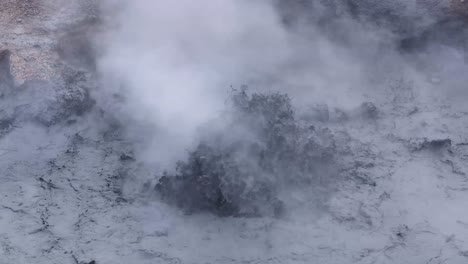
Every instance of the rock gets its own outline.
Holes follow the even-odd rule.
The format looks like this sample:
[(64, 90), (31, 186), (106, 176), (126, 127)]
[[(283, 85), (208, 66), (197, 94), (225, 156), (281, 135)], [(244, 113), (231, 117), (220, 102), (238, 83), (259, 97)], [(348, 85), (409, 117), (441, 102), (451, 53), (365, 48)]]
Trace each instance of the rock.
[(374, 119), (378, 117), (378, 110), (376, 106), (371, 102), (364, 102), (360, 107), (360, 112), (361, 116), (365, 118)]
[(121, 153), (120, 160), (123, 161), (135, 161), (135, 158), (133, 156), (125, 154), (124, 152), (122, 155)]
[(11, 119), (1, 119), (0, 122), (0, 131), (9, 129), (9, 127), (10, 129), (13, 123), (13, 120)]
[(96, 264), (98, 263), (94, 260), (92, 260), (88, 262), (86, 261), (82, 261), (78, 264)]
[(419, 112), (419, 108), (416, 106), (415, 106), (408, 112), (407, 116), (410, 116), (415, 114)]
[(8, 50), (2, 50), (4, 51), (0, 51), (0, 97), (9, 92), (14, 86), (14, 79), (11, 73), (11, 64), (10, 60), (11, 52)]
[(410, 144), (412, 151), (419, 151), (423, 150), (438, 151), (443, 150), (450, 149), (452, 145), (452, 143), (451, 139), (433, 139), (431, 140), (427, 138), (422, 138), (424, 139), (414, 140)]
[(446, 148), (450, 148), (452, 144), (451, 140), (449, 139), (438, 139), (434, 140), (425, 140), (422, 146), (424, 147), (422, 148), (427, 148), (436, 150)]

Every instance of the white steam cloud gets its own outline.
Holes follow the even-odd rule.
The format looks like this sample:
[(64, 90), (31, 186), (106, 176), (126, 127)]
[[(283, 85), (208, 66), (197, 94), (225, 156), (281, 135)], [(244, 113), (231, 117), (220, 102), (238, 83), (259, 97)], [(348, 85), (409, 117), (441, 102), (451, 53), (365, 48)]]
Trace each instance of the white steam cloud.
[[(117, 86), (126, 99), (115, 108), (122, 117), (150, 127), (151, 133), (142, 133), (140, 127), (130, 134), (144, 140), (142, 150), (146, 151), (140, 158), (157, 163), (163, 167), (169, 167), (185, 153), (198, 139), (197, 129), (218, 115), (231, 85), (236, 88), (245, 83), (256, 89), (288, 92), (298, 107), (309, 104), (323, 103), (344, 108), (352, 108), (367, 100), (387, 100), (387, 92), (394, 83), (401, 79), (412, 85), (413, 92), (426, 96), (460, 93), (460, 87), (465, 82), (458, 77), (452, 78), (454, 73), (449, 68), (466, 69), (458, 50), (437, 46), (429, 48), (424, 56), (405, 56), (400, 53), (395, 40), (411, 33), (402, 33), (398, 31), (418, 32), (419, 28), (429, 25), (437, 19), (431, 9), (443, 9), (428, 2), (410, 1), (371, 3), (367, 1), (357, 5), (363, 9), (362, 13), (374, 12), (380, 23), (366, 23), (347, 15), (334, 17), (333, 12), (329, 14), (314, 1), (316, 7), (304, 12), (314, 19), (324, 18), (329, 27), (320, 28), (317, 23), (299, 19), (294, 26), (284, 24), (279, 10), (271, 0), (202, 0), (198, 1), (184, 0), (177, 1), (163, 0), (136, 0), (132, 1), (106, 1), (102, 4), (107, 15), (106, 28), (107, 36), (103, 41), (104, 52), (99, 62), (99, 70), (102, 75), (104, 86), (114, 93)], [(394, 19), (396, 25), (386, 26), (387, 22), (383, 17), (397, 14), (402, 18)], [(434, 79), (450, 84), (451, 90), (441, 91)], [(440, 61), (440, 53), (451, 54), (451, 61)], [(341, 10), (347, 1), (331, 1), (338, 7), (334, 10)], [(286, 7), (294, 6), (294, 1), (284, 1)], [(441, 67), (428, 68), (420, 65), (433, 65)], [(300, 16), (293, 12), (292, 16)]]
[(197, 127), (218, 115), (230, 85), (238, 86), (254, 78), (272, 73), (282, 66), (291, 55), (290, 39), (277, 14), (272, 5), (267, 1), (225, 0), (180, 1), (160, 0), (156, 1), (144, 0), (137, 0), (124, 3), (114, 3), (111, 7), (120, 7), (110, 20), (111, 24), (118, 25), (109, 35), (105, 54), (100, 62), (100, 68), (105, 80), (114, 82), (111, 86), (115, 88), (115, 81), (122, 86), (128, 102), (124, 107), (124, 111), (131, 115), (131, 119), (138, 119), (157, 126), (157, 131), (151, 149), (151, 159), (169, 163), (180, 157), (196, 138)]
[[(363, 87), (363, 72), (359, 61), (349, 48), (336, 45), (309, 25), (292, 30), (284, 24), (278, 11), (271, 1), (223, 0), (180, 1), (158, 0), (137, 0), (124, 2), (106, 2), (105, 9), (113, 10), (108, 22), (112, 28), (105, 43), (105, 52), (99, 64), (106, 88), (120, 87), (127, 100), (120, 109), (122, 115), (157, 127), (157, 131), (152, 134), (153, 138), (144, 143), (147, 152), (143, 156), (166, 167), (184, 155), (187, 148), (197, 141), (197, 128), (218, 115), (231, 85), (236, 88), (243, 84), (250, 84), (256, 89), (281, 91), (285, 86), (289, 94), (295, 96), (297, 103), (328, 102), (351, 107), (361, 100), (360, 94), (353, 92), (353, 87)], [(357, 32), (364, 42), (375, 42), (375, 36)]]

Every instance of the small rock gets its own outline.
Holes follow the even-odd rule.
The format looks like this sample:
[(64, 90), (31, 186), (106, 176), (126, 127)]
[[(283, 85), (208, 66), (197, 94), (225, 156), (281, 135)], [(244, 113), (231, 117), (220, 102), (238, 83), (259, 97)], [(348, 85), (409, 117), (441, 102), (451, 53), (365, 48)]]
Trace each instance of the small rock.
[(452, 143), (451, 139), (436, 139), (430, 140), (426, 138), (411, 143), (411, 147), (413, 151), (419, 151), (423, 150), (438, 151), (446, 149), (450, 149), (452, 145)]
[(135, 158), (131, 156), (126, 154), (122, 154), (120, 157), (120, 160), (123, 161), (135, 161)]
[(366, 118), (374, 119), (378, 117), (378, 110), (376, 106), (371, 102), (364, 102), (360, 107), (360, 111), (362, 116)]
[(435, 149), (450, 148), (452, 144), (450, 139), (437, 139), (435, 140), (426, 141), (423, 143), (423, 147), (428, 148)]
[(79, 263), (81, 264), (96, 264), (98, 263), (94, 260), (89, 261), (91, 262), (85, 262), (83, 261)]
[(416, 114), (418, 111), (419, 113), (419, 108), (417, 107), (412, 108), (409, 112), (408, 115), (409, 116)]

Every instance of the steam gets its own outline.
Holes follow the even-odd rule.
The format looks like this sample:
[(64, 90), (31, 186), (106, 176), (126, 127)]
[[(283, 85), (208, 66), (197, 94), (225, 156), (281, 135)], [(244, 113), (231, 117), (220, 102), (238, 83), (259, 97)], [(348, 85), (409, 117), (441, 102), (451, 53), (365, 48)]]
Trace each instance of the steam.
[(105, 81), (116, 80), (122, 87), (127, 99), (123, 112), (131, 118), (151, 124), (157, 127), (149, 155), (152, 159), (168, 164), (181, 157), (197, 138), (197, 128), (218, 115), (230, 85), (236, 87), (254, 78), (268, 74), (281, 67), (291, 54), (288, 33), (282, 25), (273, 7), (265, 1), (231, 1), (209, 0), (195, 1), (185, 0), (176, 2), (167, 0), (156, 1), (138, 0), (126, 2), (110, 22), (118, 26), (109, 36), (106, 52), (100, 64)]
[[(150, 138), (145, 139), (143, 158), (148, 157), (149, 161), (158, 161), (162, 167), (169, 167), (185, 155), (187, 149), (199, 140), (197, 128), (218, 116), (231, 86), (235, 88), (247, 84), (257, 90), (286, 92), (294, 97), (297, 105), (324, 102), (350, 107), (362, 103), (362, 97), (352, 89), (363, 86), (363, 73), (358, 58), (346, 48), (334, 43), (314, 26), (301, 25), (293, 29), (286, 25), (276, 6), (269, 1), (228, 0), (176, 1), (162, 0), (156, 1), (139, 0), (106, 4), (105, 8), (114, 12), (108, 22), (114, 29), (109, 33), (105, 48), (105, 53), (100, 62), (99, 68), (103, 76), (104, 86), (115, 92), (118, 86), (127, 101), (116, 110), (127, 118), (153, 127)], [(360, 32), (364, 41), (373, 41), (374, 35), (370, 36)]]
[[(321, 5), (316, 1), (309, 1), (314, 8), (307, 8), (289, 1), (279, 3), (263, 0), (203, 0), (199, 1), (137, 0), (133, 1), (107, 1), (102, 5), (106, 15), (107, 34), (103, 44), (104, 53), (98, 63), (104, 85), (108, 92), (121, 94), (125, 99), (117, 104), (109, 103), (115, 112), (127, 121), (134, 121), (135, 129), (129, 129), (131, 136), (141, 141), (141, 158), (165, 168), (170, 167), (200, 140), (198, 128), (218, 116), (230, 87), (239, 87), (245, 83), (255, 90), (288, 92), (297, 108), (321, 103), (340, 108), (351, 109), (370, 99), (382, 102), (388, 99), (388, 90), (402, 79), (420, 98), (461, 94), (460, 88), (464, 80), (453, 78), (453, 68), (466, 69), (458, 49), (438, 43), (432, 44), (419, 53), (401, 53), (399, 40), (425, 34), (424, 28), (437, 22), (443, 14), (433, 10), (445, 10), (449, 4), (440, 2), (436, 6), (415, 1), (384, 1), (378, 4), (365, 1), (352, 7), (346, 0)], [(439, 54), (443, 54), (445, 66), (429, 68), (421, 65), (441, 65)], [(451, 86), (442, 90), (434, 80), (440, 80)], [(148, 134), (137, 128), (138, 124), (145, 124)], [(293, 17), (294, 23), (284, 23), (288, 15)], [(286, 7), (294, 10), (287, 15)]]

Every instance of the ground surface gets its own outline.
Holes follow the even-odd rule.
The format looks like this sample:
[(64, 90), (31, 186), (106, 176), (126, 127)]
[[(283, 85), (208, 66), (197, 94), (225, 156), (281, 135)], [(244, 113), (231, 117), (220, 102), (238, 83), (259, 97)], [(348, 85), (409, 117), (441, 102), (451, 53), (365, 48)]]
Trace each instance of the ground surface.
[[(0, 134), (0, 264), (15, 263), (59, 264), (96, 263), (100, 264), (129, 263), (289, 263), (447, 263), (460, 264), (468, 262), (468, 214), (465, 209), (468, 198), (468, 108), (457, 100), (434, 93), (424, 94), (399, 86), (393, 89), (367, 91), (363, 97), (377, 105), (378, 113), (370, 118), (356, 117), (344, 122), (326, 121), (316, 122), (315, 126), (329, 129), (338, 143), (342, 180), (337, 185), (324, 210), (310, 203), (310, 197), (304, 192), (293, 193), (295, 203), (282, 218), (220, 218), (209, 214), (185, 215), (145, 192), (141, 183), (155, 178), (154, 171), (132, 158), (131, 143), (117, 133), (109, 120), (96, 109), (70, 123), (45, 126), (25, 121)], [(17, 83), (33, 79), (50, 80), (61, 74), (65, 64), (56, 49), (58, 41), (71, 25), (79, 24), (88, 16), (66, 12), (74, 2), (65, 1), (58, 6), (46, 1), (19, 1), (5, 0), (0, 8), (0, 49), (12, 50), (12, 71)], [(434, 78), (431, 89), (444, 90), (451, 84), (450, 80)], [(40, 93), (24, 104), (34, 106)]]
[(56, 52), (58, 41), (70, 26), (90, 18), (90, 13), (81, 12), (83, 11), (94, 3), (90, 1), (73, 1), (51, 0), (44, 1), (28, 0), (24, 1), (8, 0), (4, 0), (0, 12), (0, 24), (2, 27), (0, 34), (1, 48), (11, 50), (13, 54), (12, 59), (13, 63), (12, 68), (16, 78), (20, 82), (27, 80), (34, 79), (49, 80), (60, 71), (61, 62), (59, 56)]

